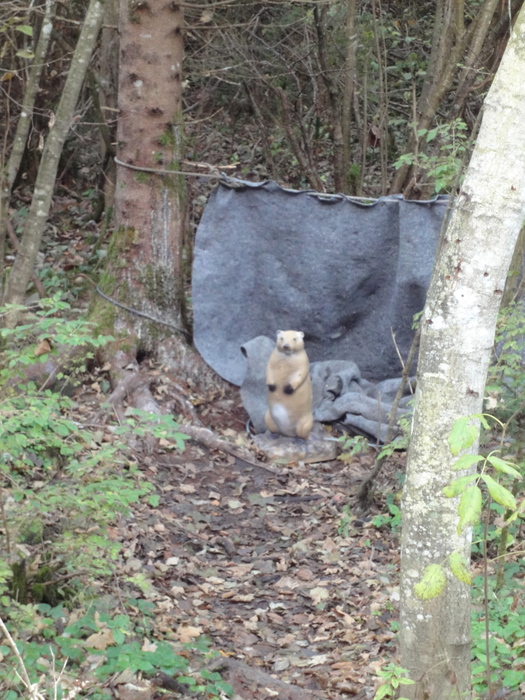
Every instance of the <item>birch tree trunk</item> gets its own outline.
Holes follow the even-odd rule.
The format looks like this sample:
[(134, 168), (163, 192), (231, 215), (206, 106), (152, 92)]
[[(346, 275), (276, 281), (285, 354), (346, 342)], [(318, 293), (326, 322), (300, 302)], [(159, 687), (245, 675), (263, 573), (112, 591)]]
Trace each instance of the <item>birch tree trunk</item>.
[[(23, 303), (27, 287), (35, 265), (39, 248), (49, 211), (60, 157), (74, 114), (79, 95), (102, 23), (104, 12), (104, 3), (100, 0), (90, 0), (83, 26), (71, 63), (68, 75), (55, 117), (55, 123), (51, 128), (45, 144), (35, 184), (30, 211), (24, 229), (23, 237), (6, 285), (4, 303), (15, 304)], [(16, 321), (16, 314), (9, 314), (5, 323), (11, 327)]]
[(422, 334), (414, 419), (403, 499), (401, 603), (401, 665), (408, 669), (415, 685), (403, 686), (403, 696), (432, 700), (470, 697), (470, 589), (455, 578), (445, 563), (447, 582), (445, 590), (438, 598), (424, 601), (415, 597), (414, 588), (428, 564), (442, 564), (455, 550), (470, 558), (470, 532), (457, 533), (457, 500), (443, 497), (442, 490), (459, 473), (450, 471), (454, 460), (446, 441), (456, 418), (481, 412), (487, 371), (493, 344), (496, 320), (512, 255), (525, 215), (525, 141), (522, 136), (525, 113), (525, 6), (517, 18), (508, 46), (485, 103), (483, 122), (462, 189), (458, 196), (445, 234), (441, 242), (422, 320)]
[(14, 181), (18, 173), (26, 145), (28, 133), (32, 122), (34, 106), (40, 83), (40, 78), (45, 61), (53, 27), (53, 19), (55, 11), (56, 0), (45, 0), (45, 12), (33, 59), (28, 71), (28, 77), (25, 89), (23, 101), (11, 150), (5, 173), (2, 173), (2, 184), (0, 192), (0, 302), (3, 294), (4, 255), (9, 201)]

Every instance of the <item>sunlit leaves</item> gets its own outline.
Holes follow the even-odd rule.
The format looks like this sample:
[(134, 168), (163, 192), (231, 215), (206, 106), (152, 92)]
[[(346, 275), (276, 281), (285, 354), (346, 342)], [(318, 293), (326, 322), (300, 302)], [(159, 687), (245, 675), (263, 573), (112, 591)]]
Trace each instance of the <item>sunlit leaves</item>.
[(451, 570), (455, 577), (466, 584), (471, 585), (472, 579), (468, 566), (468, 562), (460, 552), (456, 551), (451, 554), (449, 558), (449, 562)]
[(492, 499), (509, 510), (515, 510), (517, 506), (515, 497), (510, 491), (496, 481), (488, 474), (483, 474), (481, 477), (485, 483)]
[(451, 467), (454, 471), (460, 471), (469, 468), (483, 459), (483, 457), (479, 455), (466, 454), (461, 456)]
[(437, 564), (431, 564), (425, 568), (421, 581), (420, 581), (414, 585), (414, 592), (417, 597), (423, 600), (428, 600), (439, 596), (445, 588), (446, 582), (446, 576), (442, 567)]
[(466, 476), (458, 478), (454, 480), (447, 486), (443, 489), (443, 493), (446, 497), (450, 498), (456, 496), (460, 494), (464, 491), (466, 486), (474, 480), (478, 478), (478, 474), (471, 474)]
[(462, 494), (458, 510), (459, 515), (458, 532), (459, 534), (467, 527), (476, 525), (480, 519), (482, 504), (482, 494), (480, 488), (476, 484), (466, 489)]
[(519, 471), (507, 461), (493, 455), (488, 455), (487, 460), (494, 468), (496, 470), (514, 477), (515, 478), (523, 478)]
[(472, 446), (478, 437), (478, 427), (472, 424), (470, 417), (463, 417), (456, 420), (448, 437), (448, 441), (452, 454), (456, 455), (463, 450)]

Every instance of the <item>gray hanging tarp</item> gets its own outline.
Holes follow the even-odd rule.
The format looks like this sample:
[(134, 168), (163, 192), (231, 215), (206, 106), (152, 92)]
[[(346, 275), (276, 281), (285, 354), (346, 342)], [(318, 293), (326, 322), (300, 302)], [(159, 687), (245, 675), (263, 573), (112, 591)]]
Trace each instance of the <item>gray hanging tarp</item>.
[(446, 196), (423, 202), (405, 200), (400, 195), (365, 201), (339, 195), (329, 196), (313, 192), (284, 189), (273, 182), (253, 183), (227, 179), (212, 192), (201, 220), (195, 242), (192, 291), (195, 345), (205, 360), (219, 375), (239, 386), (243, 381), (247, 367), (239, 347), (259, 334), (274, 338), (278, 329), (294, 329), (304, 331), (307, 351), (311, 361), (338, 359), (356, 362), (365, 378), (376, 380), (398, 376), (402, 368), (391, 336), (392, 327), (401, 353), (406, 356), (411, 340), (412, 316), (422, 310), (430, 278), (438, 236), (447, 203)]

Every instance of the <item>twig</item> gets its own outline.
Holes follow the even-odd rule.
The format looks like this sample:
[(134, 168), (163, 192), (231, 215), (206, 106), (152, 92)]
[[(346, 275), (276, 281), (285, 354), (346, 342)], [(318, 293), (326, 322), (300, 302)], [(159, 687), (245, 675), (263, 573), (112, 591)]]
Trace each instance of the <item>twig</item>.
[(4, 634), (16, 657), (20, 666), (21, 671), (21, 675), (17, 674), (22, 682), (29, 692), (30, 694), (29, 700), (45, 700), (44, 696), (38, 692), (38, 684), (31, 684), (24, 662), (16, 644), (5, 624), (0, 617), (0, 628)]
[(306, 689), (295, 686), (275, 678), (261, 669), (252, 667), (240, 660), (228, 658), (218, 658), (206, 666), (208, 670), (214, 670), (219, 672), (228, 671), (232, 676), (236, 675), (238, 679), (251, 686), (254, 683), (265, 688), (275, 689), (278, 693), (279, 700), (312, 700), (323, 697), (324, 695), (316, 691)]
[(493, 699), (493, 691), (491, 677), (490, 650), (489, 612), (488, 605), (488, 545), (487, 541), (488, 537), (488, 528), (490, 516), (490, 507), (487, 507), (484, 528), (484, 544), (483, 555), (484, 577), (484, 601), (485, 623), (486, 666), (486, 672), (488, 696), (489, 700)]
[(268, 464), (261, 462), (250, 456), (248, 452), (226, 441), (219, 438), (209, 429), (186, 424), (179, 424), (179, 430), (186, 434), (191, 438), (200, 442), (210, 449), (219, 450), (228, 453), (244, 462), (253, 466), (261, 468), (274, 474), (281, 475), (282, 470)]
[[(398, 407), (406, 386), (409, 381), (409, 377), (410, 369), (418, 348), (421, 330), (421, 324), (419, 324), (413, 339), (406, 362), (403, 366), (401, 381), (392, 405), (389, 417), (389, 422), (385, 441), (385, 445), (391, 442), (393, 437), (394, 427), (396, 423)], [(357, 494), (357, 498), (362, 505), (366, 504), (368, 500), (370, 491), (370, 485), (379, 473), (386, 458), (386, 455), (381, 458), (377, 458), (375, 462), (374, 467), (370, 473), (364, 480), (361, 485)]]
[(3, 524), (4, 526), (6, 541), (6, 551), (10, 559), (11, 556), (11, 548), (10, 533), (6, 515), (5, 510), (5, 505), (3, 497), (0, 502), (0, 506)]
[(53, 585), (61, 581), (80, 576), (88, 573), (88, 570), (79, 570), (79, 571), (67, 573), (53, 579), (46, 581), (39, 582), (43, 586)]
[(174, 170), (160, 169), (133, 165), (120, 160), (116, 157), (113, 158), (116, 164), (129, 169), (141, 172), (148, 172), (153, 174), (168, 175), (180, 175), (219, 180), (221, 176), (219, 171), (210, 174), (199, 172), (176, 171)]
[(120, 308), (126, 311), (151, 321), (168, 327), (184, 335), (187, 339), (191, 340), (188, 331), (175, 324), (157, 318), (147, 313), (128, 306), (105, 294), (93, 280), (84, 273), (79, 273), (77, 276), (83, 277), (89, 281), (95, 288), (98, 294), (107, 301)]

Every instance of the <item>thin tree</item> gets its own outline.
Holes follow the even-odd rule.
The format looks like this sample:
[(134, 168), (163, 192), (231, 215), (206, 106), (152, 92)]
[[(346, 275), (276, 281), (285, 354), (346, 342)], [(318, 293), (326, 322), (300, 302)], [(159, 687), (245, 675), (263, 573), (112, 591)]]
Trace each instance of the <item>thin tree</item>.
[[(441, 242), (422, 320), (421, 346), (414, 416), (404, 491), (401, 569), (401, 665), (408, 669), (415, 684), (403, 687), (403, 696), (435, 700), (470, 697), (470, 589), (452, 574), (447, 562), (452, 553), (469, 560), (471, 533), (468, 528), (458, 534), (458, 504), (456, 499), (445, 498), (441, 490), (459, 473), (451, 470), (454, 460), (447, 441), (455, 419), (481, 413), (487, 371), (493, 343), (497, 316), (513, 251), (525, 216), (525, 142), (522, 137), (525, 109), (525, 6), (519, 14), (501, 64), (485, 102), (483, 120), (475, 149), (447, 228)], [(426, 567), (433, 564), (444, 565), (447, 586), (439, 597), (427, 600), (419, 599), (414, 590)]]
[[(104, 3), (100, 0), (90, 0), (80, 36), (72, 60), (68, 75), (55, 117), (46, 140), (35, 184), (31, 206), (25, 225), (20, 247), (18, 251), (6, 285), (4, 304), (23, 304), (27, 287), (35, 265), (51, 202), (60, 156), (71, 125), (80, 92), (102, 23), (104, 12)], [(6, 325), (13, 326), (16, 322), (16, 314), (9, 314), (6, 318)]]
[(2, 180), (0, 190), (0, 301), (2, 297), (4, 250), (7, 227), (8, 207), (12, 188), (19, 171), (26, 145), (27, 139), (32, 122), (34, 106), (40, 83), (40, 78), (44, 65), (53, 28), (53, 19), (55, 11), (56, 0), (46, 0), (44, 15), (34, 53), (27, 71), (27, 80), (12, 147), (5, 169), (0, 174)]

